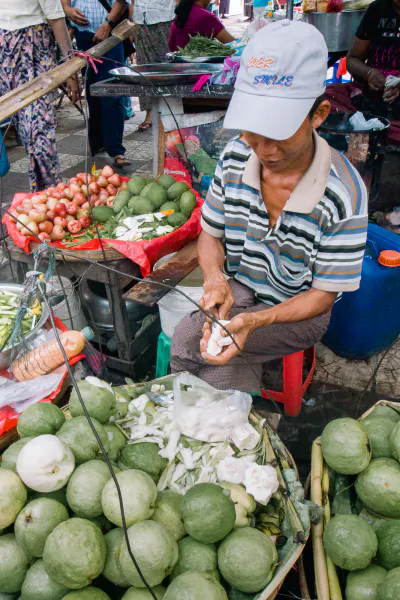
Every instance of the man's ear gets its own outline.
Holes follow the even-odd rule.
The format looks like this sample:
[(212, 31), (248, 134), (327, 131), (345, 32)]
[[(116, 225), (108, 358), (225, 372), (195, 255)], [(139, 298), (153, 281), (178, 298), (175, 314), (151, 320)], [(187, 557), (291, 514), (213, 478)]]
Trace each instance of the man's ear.
[(316, 110), (312, 117), (312, 125), (314, 129), (317, 129), (327, 118), (330, 112), (330, 108), (331, 106), (329, 100), (323, 100)]

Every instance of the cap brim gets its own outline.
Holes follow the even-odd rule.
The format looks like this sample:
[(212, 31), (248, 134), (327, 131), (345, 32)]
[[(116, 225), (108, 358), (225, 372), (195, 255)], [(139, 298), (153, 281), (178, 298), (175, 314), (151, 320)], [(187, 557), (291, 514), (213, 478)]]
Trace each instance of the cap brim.
[(233, 129), (252, 132), (274, 140), (285, 140), (293, 136), (305, 120), (315, 101), (313, 98), (299, 99), (292, 99), (269, 96), (269, 97), (250, 94), (239, 90), (235, 90), (229, 105), (224, 122), (224, 128)]

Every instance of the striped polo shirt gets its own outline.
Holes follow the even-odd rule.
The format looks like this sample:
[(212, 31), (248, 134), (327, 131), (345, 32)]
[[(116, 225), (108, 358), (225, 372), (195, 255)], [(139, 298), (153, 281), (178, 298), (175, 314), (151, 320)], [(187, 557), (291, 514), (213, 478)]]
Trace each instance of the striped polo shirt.
[(358, 173), (344, 156), (330, 147), (325, 140), (314, 133), (315, 150), (312, 163), (292, 193), (274, 227), (269, 230), (269, 217), (261, 193), (261, 167), (258, 157), (241, 138), (234, 139), (226, 147), (221, 156), (202, 211), (202, 226), (204, 231), (215, 237), (224, 239), (226, 248), (225, 270), (227, 274), (254, 290), (258, 299), (268, 305), (275, 305), (312, 288), (332, 292), (354, 291), (359, 287), (368, 226), (366, 188)]

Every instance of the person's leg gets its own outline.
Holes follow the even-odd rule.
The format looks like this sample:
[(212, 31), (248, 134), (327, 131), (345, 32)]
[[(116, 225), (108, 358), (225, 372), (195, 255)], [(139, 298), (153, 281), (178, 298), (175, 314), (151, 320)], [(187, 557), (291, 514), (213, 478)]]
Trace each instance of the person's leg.
[[(211, 365), (202, 359), (199, 347), (201, 336), (201, 331), (205, 321), (203, 313), (195, 312), (185, 318), (176, 328), (171, 346), (171, 368), (173, 372), (188, 370), (208, 383), (219, 389), (227, 389), (232, 388), (250, 392), (256, 392), (260, 390), (263, 364), (315, 345), (321, 339), (329, 324), (330, 314), (325, 315), (297, 323), (279, 324), (259, 329), (250, 337), (246, 346), (244, 357), (238, 355), (222, 368)], [(251, 291), (237, 282), (230, 282), (235, 299), (235, 303), (231, 311), (231, 317), (246, 312), (252, 312), (266, 309), (265, 305), (256, 303)]]

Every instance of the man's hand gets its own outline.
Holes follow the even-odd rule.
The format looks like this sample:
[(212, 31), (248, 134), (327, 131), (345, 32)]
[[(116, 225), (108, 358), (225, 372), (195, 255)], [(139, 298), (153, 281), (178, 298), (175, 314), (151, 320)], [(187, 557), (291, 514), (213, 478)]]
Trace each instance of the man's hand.
[(93, 42), (98, 43), (105, 40), (109, 37), (111, 31), (111, 27), (108, 22), (105, 21), (98, 29), (95, 34), (93, 40)]
[(387, 102), (392, 103), (398, 99), (400, 95), (400, 87), (398, 86), (393, 86), (385, 89), (383, 96), (383, 100)]
[[(234, 337), (236, 343), (242, 351), (243, 350), (249, 337), (256, 330), (256, 320), (253, 313), (243, 313), (233, 318), (226, 328)], [(207, 345), (211, 335), (211, 327), (209, 323), (205, 323), (202, 331), (203, 335), (200, 344), (200, 351), (203, 359), (212, 364), (219, 366), (227, 364), (233, 357), (239, 354), (239, 351), (233, 342), (228, 346), (224, 347), (222, 353), (215, 357), (207, 354)], [(222, 336), (227, 336), (227, 334), (221, 327), (221, 332)]]
[(88, 25), (89, 23), (88, 19), (87, 19), (82, 11), (76, 8), (66, 7), (65, 6), (64, 10), (66, 17), (71, 21), (77, 25), (82, 26)]
[(207, 312), (209, 312), (221, 320), (226, 320), (230, 310), (234, 302), (234, 298), (231, 289), (221, 272), (221, 276), (212, 277), (204, 283), (204, 294), (200, 302), (200, 306)]
[(379, 91), (383, 90), (385, 85), (386, 79), (384, 75), (377, 69), (373, 68), (369, 72), (367, 76), (367, 81), (369, 88), (373, 91)]
[(77, 103), (80, 97), (80, 89), (78, 81), (76, 76), (71, 76), (67, 81), (68, 96), (73, 104)]

